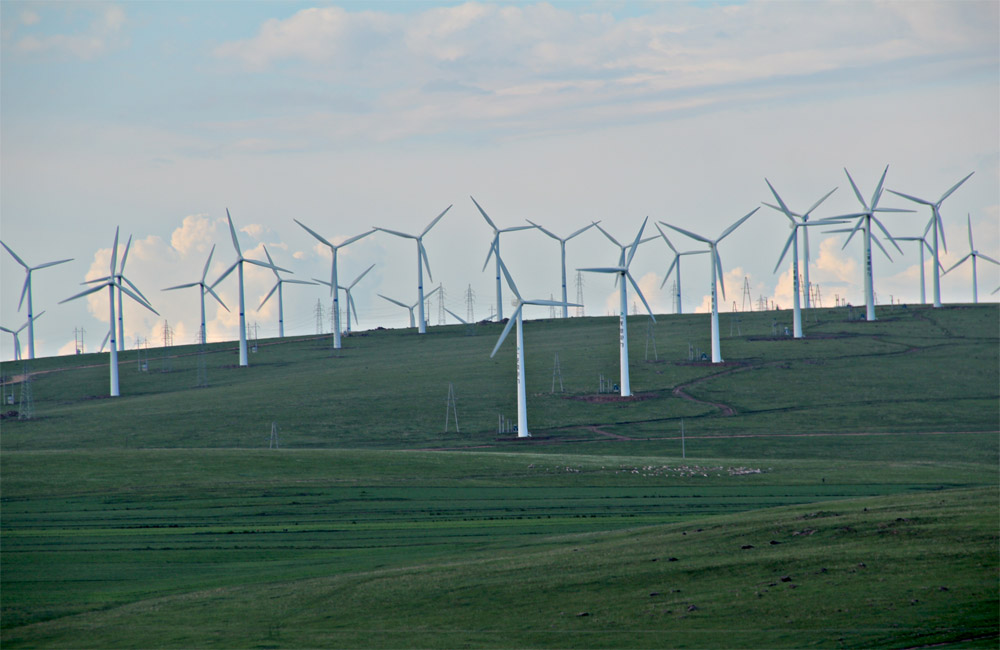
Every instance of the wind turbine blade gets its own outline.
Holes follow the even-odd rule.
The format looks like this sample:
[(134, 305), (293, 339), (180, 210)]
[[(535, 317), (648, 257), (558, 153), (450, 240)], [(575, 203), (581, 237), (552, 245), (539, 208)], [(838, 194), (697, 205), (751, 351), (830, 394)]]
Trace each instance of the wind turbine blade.
[(371, 229), (365, 232), (346, 239), (337, 246), (337, 248), (346, 246), (349, 244), (359, 240), (375, 232), (375, 229)]
[(70, 301), (87, 295), (101, 290), (111, 283), (104, 283), (104, 284), (91, 288), (79, 293), (72, 296), (59, 302), (58, 304), (62, 304)]
[(620, 274), (626, 272), (626, 268), (623, 266), (619, 266), (615, 267), (603, 267), (581, 268), (576, 269), (579, 271), (588, 272), (607, 273), (611, 273)]
[(973, 236), (971, 226), (971, 214), (967, 214), (968, 239), (969, 239), (970, 250), (974, 252), (975, 248), (973, 240)]
[(521, 296), (518, 291), (516, 286), (503, 261), (500, 258), (500, 267), (506, 280), (509, 287), (518, 299), (520, 301), (522, 300)]
[(230, 311), (222, 300), (216, 293), (212, 288), (206, 285), (202, 285), (205, 291), (213, 296), (226, 311)]
[(842, 250), (847, 246), (854, 235), (857, 232), (864, 220), (863, 216), (856, 222), (855, 226), (851, 229), (849, 234), (843, 246), (842, 245)]
[(463, 319), (453, 312), (446, 308), (445, 307), (445, 311), (457, 320), (463, 324), (468, 325), (469, 323)]
[(470, 194), (470, 198), (476, 206), (479, 211), (484, 218), (493, 230), (497, 231), (498, 229), (494, 222), (490, 218), (487, 214), (474, 198)]
[(100, 283), (115, 282), (115, 276), (104, 276), (99, 278), (94, 279), (86, 280), (80, 283), (82, 285)]
[(785, 256), (791, 245), (797, 236), (797, 228), (792, 230), (792, 232), (788, 238), (779, 258), (772, 273), (776, 273), (782, 262)]
[(110, 276), (115, 276), (115, 268), (117, 260), (117, 248), (119, 236), (119, 229), (120, 228), (116, 227), (116, 232), (112, 252), (110, 266)]
[[(6, 332), (12, 334), (12, 335), (16, 333), (15, 331), (3, 326), (0, 326), (0, 331)], [(16, 331), (20, 333), (20, 329)]]
[(237, 266), (240, 262), (239, 261), (235, 262), (222, 273), (219, 277), (211, 286), (213, 288), (225, 279)]
[(904, 254), (902, 250), (898, 245), (895, 240), (882, 223), (882, 222), (873, 216), (872, 219), (883, 233), (889, 239), (899, 252), (900, 254)]
[(644, 229), (648, 221), (648, 215), (644, 220), (634, 241), (631, 247), (627, 260), (623, 265), (627, 268), (629, 267), (634, 256), (641, 239)]
[(203, 284), (199, 282), (193, 282), (161, 289), (161, 291), (175, 290), (197, 286), (201, 286)]
[(428, 257), (426, 250), (423, 245), (422, 240), (418, 239), (418, 246), (422, 262), (427, 271), (429, 280), (433, 282), (433, 279)]
[(0, 245), (2, 245), (15, 260), (27, 270), (30, 270), (30, 267), (18, 256), (4, 243), (0, 240)]
[(578, 304), (546, 299), (541, 299), (537, 300), (526, 300), (522, 303), (526, 305), (545, 306), (570, 306), (574, 307), (581, 306)]
[(278, 281), (267, 294), (262, 301), (256, 311), (260, 311), (269, 298), (273, 295), (280, 285), (280, 281)]
[(881, 197), (883, 189), (885, 177), (886, 177), (888, 169), (888, 165), (886, 165), (882, 175), (873, 195), (871, 200), (870, 207), (873, 211), (876, 208), (877, 204)]
[(121, 276), (120, 280), (123, 281), (131, 287), (133, 291), (141, 297), (145, 302), (149, 303), (149, 299), (142, 294), (142, 293), (126, 276)]
[(280, 281), (284, 283), (302, 284), (307, 285), (315, 285), (316, 283), (311, 281), (307, 281), (294, 279), (281, 279)]
[(664, 222), (660, 220), (660, 223), (679, 232), (699, 241), (711, 244), (711, 240), (691, 232)]
[(817, 208), (839, 188), (835, 187), (812, 205), (802, 216), (805, 219)]
[(568, 236), (562, 241), (567, 241), (581, 234), (590, 228), (596, 226), (594, 222), (584, 227), (579, 229)]
[[(789, 209), (768, 179), (765, 176), (765, 181), (779, 205), (778, 209), (791, 219), (792, 217)], [(774, 207), (773, 205), (768, 207)]]
[(612, 242), (616, 245), (620, 247), (622, 246), (615, 238), (596, 222), (593, 224)]
[(73, 257), (68, 259), (66, 259), (42, 264), (31, 269), (33, 271), (38, 270), (60, 264), (68, 262), (73, 261)]
[(270, 255), (264, 244), (263, 248), (268, 261), (272, 268), (272, 271), (277, 278), (281, 281), (281, 278), (274, 266), (273, 260)]
[[(435, 287), (432, 290), (424, 294), (424, 297), (425, 301), (428, 299), (441, 288), (439, 287)], [(414, 307), (417, 306), (415, 302)]]
[(655, 316), (652, 311), (651, 308), (634, 278), (630, 273), (626, 272), (626, 276), (632, 285), (648, 312), (654, 323), (656, 322)]
[(845, 173), (847, 176), (854, 192), (857, 198), (863, 207), (867, 210), (868, 206), (863, 198), (859, 189), (851, 176), (846, 168), (844, 168)]
[(959, 266), (971, 257), (971, 253), (963, 257), (953, 265), (943, 272), (943, 274), (946, 274), (953, 270)]
[(248, 258), (244, 258), (243, 261), (250, 264), (258, 266), (264, 268), (268, 268), (274, 270), (278, 270), (283, 271), (289, 273), (293, 272), (289, 270), (275, 265), (260, 261)]
[(878, 238), (873, 235), (871, 237), (871, 241), (876, 244), (879, 248), (884, 254), (889, 261), (892, 261), (892, 259), (885, 248), (879, 240)]
[(993, 263), (997, 265), (1000, 265), (1000, 261), (997, 261), (997, 260), (986, 255), (981, 253), (980, 253), (976, 256), (982, 259), (984, 259)]
[(511, 232), (532, 229), (536, 227), (529, 224), (529, 226), (517, 226), (500, 229), (499, 232)]
[(119, 287), (124, 294), (127, 295), (138, 303), (152, 312), (157, 315), (159, 314), (148, 302), (141, 298), (126, 287), (119, 285)]
[(901, 197), (917, 203), (930, 206), (934, 204), (932, 202), (911, 195), (888, 189), (887, 191)]
[(945, 236), (945, 232), (943, 226), (943, 222), (940, 216), (939, 210), (935, 210), (935, 218), (941, 239), (942, 246), (945, 252), (947, 252), (947, 248)]
[(372, 264), (353, 281), (348, 287), (353, 289), (353, 288), (364, 276), (374, 268), (375, 264)]
[(126, 247), (121, 259), (119, 267), (119, 275), (123, 274), (130, 248), (133, 235), (132, 237), (131, 233), (127, 241)]
[(723, 269), (721, 263), (721, 258), (717, 250), (715, 250), (714, 258), (718, 273), (718, 279), (719, 285), (721, 289), (723, 300), (725, 300), (725, 287)]
[(654, 222), (654, 225), (662, 238), (667, 244), (670, 249), (677, 255), (679, 254), (677, 250), (672, 243), (667, 237), (658, 224)]
[(398, 231), (380, 227), (375, 227), (375, 231), (376, 230), (384, 232), (405, 238), (413, 239), (417, 239), (418, 237), (414, 235)]
[(354, 300), (352, 295), (348, 293), (348, 301), (352, 310), (356, 326), (360, 324), (357, 316), (357, 308)]
[(420, 236), (421, 238), (428, 233), (438, 221), (440, 221), (450, 209), (453, 205), (449, 205), (446, 209), (437, 216), (423, 231)]
[(486, 271), (485, 270), (488, 264), (492, 255), (494, 254), (499, 235), (495, 234), (492, 242), (489, 249), (488, 254), (484, 262), (482, 271)]
[(724, 231), (715, 241), (716, 244), (731, 233), (754, 214), (759, 210), (759, 206), (751, 211), (736, 222)]
[(501, 334), (491, 354), (491, 358), (495, 355), (498, 350), (507, 336), (512, 327), (515, 323), (519, 314), (523, 307), (523, 303), (516, 308), (514, 312), (509, 318), (507, 324)]
[(236, 233), (228, 208), (226, 208), (227, 219), (234, 247), (237, 253), (238, 257), (242, 258), (242, 253), (238, 241)]
[(26, 275), (22, 286), (22, 290), (18, 306), (18, 311), (20, 310), (28, 290), (30, 279), (30, 270)]
[(559, 237), (550, 231), (539, 225), (533, 222), (529, 219), (526, 219), (531, 225), (550, 237), (558, 241), (562, 241)]
[(203, 273), (201, 278), (201, 282), (204, 283), (210, 264), (215, 249), (215, 245), (213, 244), (208, 257), (204, 266)]
[(381, 294), (376, 294), (380, 297), (390, 302), (405, 308), (409, 309), (410, 306), (399, 301), (388, 297)]
[(315, 278), (312, 279), (315, 283), (323, 285), (332, 288), (332, 283), (327, 281)]
[(316, 232), (296, 219), (293, 219), (297, 224), (308, 232), (315, 238), (332, 249), (336, 247), (332, 244)]
[(975, 172), (972, 172), (965, 177), (957, 183), (951, 188), (941, 196), (937, 203), (939, 205), (955, 191), (971, 177)]
[(110, 328), (107, 334), (106, 332), (106, 334), (99, 350), (99, 353), (103, 352), (103, 351), (105, 347), (108, 342), (110, 335)]
[(663, 280), (659, 288), (662, 289), (673, 270), (678, 263), (679, 255), (676, 255), (673, 261), (669, 267)]

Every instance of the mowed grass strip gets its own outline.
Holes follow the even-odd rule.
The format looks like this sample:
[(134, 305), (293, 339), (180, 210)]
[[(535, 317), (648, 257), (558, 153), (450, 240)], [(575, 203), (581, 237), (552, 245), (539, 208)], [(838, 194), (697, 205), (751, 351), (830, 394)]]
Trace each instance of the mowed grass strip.
[(910, 647), (949, 643), (969, 647), (995, 647), (998, 637), (996, 487), (946, 491), (932, 495), (897, 495), (772, 509), (703, 518), (697, 521), (549, 538), (533, 547), (501, 548), (429, 558), (409, 566), (364, 569), (302, 579), (211, 589), (146, 600), (3, 631), (5, 647), (571, 647), (602, 648), (661, 647)]

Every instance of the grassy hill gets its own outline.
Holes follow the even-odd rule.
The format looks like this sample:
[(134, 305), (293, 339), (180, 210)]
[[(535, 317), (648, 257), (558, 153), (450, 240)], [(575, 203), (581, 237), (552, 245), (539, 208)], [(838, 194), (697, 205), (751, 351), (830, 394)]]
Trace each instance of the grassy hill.
[[(328, 337), (262, 341), (248, 368), (239, 369), (233, 344), (213, 344), (202, 358), (192, 346), (149, 351), (147, 372), (140, 372), (134, 350), (122, 356), (122, 398), (107, 399), (107, 354), (32, 361), (35, 419), (3, 421), (1, 436), (0, 639), (5, 647), (765, 647), (907, 647), (944, 642), (995, 648), (997, 637), (1000, 385), (997, 305), (937, 309), (881, 309), (875, 324), (848, 320), (846, 310), (817, 310), (808, 317), (804, 341), (772, 336), (773, 313), (748, 313), (724, 327), (723, 366), (688, 361), (689, 347), (707, 349), (708, 321), (704, 315), (662, 317), (654, 330), (658, 359), (645, 360), (646, 319), (630, 318), (633, 400), (596, 394), (598, 374), (617, 380), (617, 320), (600, 318), (525, 323), (531, 441), (496, 433), (497, 414), (515, 415), (513, 345), (488, 358), (501, 326), (431, 328), (423, 337), (410, 330), (374, 331), (346, 338), (344, 349), (333, 355)], [(456, 386), (460, 432), (443, 433), (448, 382)], [(554, 355), (558, 354), (566, 393), (551, 392)], [(281, 450), (268, 449), (272, 421), (280, 428)], [(194, 388), (203, 361), (209, 387)], [(20, 374), (21, 364), (4, 363), (4, 377)]]

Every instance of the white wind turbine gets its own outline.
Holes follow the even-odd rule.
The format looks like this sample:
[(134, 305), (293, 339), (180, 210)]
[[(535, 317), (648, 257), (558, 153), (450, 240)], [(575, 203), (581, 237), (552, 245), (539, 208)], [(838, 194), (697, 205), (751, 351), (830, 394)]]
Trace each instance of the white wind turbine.
[(348, 245), (373, 233), (373, 229), (347, 239), (336, 246), (296, 219), (293, 220), (322, 243), (329, 247), (332, 255), (331, 278), (330, 282), (317, 281), (330, 287), (333, 300), (333, 341), (334, 349), (341, 349), (341, 341), (339, 299), (339, 292), (333, 289), (338, 286), (338, 267), (337, 262), (339, 249)]
[(308, 285), (313, 285), (314, 283), (309, 281), (290, 279), (285, 279), (280, 276), (267, 249), (263, 246), (265, 254), (274, 274), (277, 279), (276, 283), (264, 298), (257, 309), (259, 311), (273, 294), (277, 291), (279, 311), (279, 337), (284, 338), (283, 315), (283, 296), (282, 285), (285, 283), (290, 283)]
[(936, 309), (942, 306), (940, 296), (940, 259), (938, 243), (938, 236), (940, 232), (942, 248), (947, 252), (943, 224), (940, 213), (940, 207), (944, 200), (948, 197), (972, 176), (974, 171), (962, 179), (948, 190), (935, 202), (892, 190), (888, 191), (908, 200), (931, 207), (933, 228), (932, 249), (934, 259), (933, 270), (933, 305)]
[(345, 292), (347, 304), (347, 333), (350, 334), (351, 330), (351, 315), (353, 310), (355, 323), (359, 325), (357, 314), (357, 309), (352, 296), (351, 291), (364, 276), (374, 268), (375, 264), (372, 264), (363, 272), (355, 278), (353, 282), (346, 286), (338, 287)]
[(945, 274), (953, 270), (971, 258), (972, 266), (972, 281), (973, 303), (978, 305), (977, 270), (977, 258), (981, 257), (989, 262), (1000, 265), (1000, 261), (981, 253), (976, 249), (974, 244), (971, 226), (971, 215), (967, 215), (968, 233), (970, 249), (969, 253), (944, 272)]
[(20, 300), (18, 306), (18, 312), (27, 295), (28, 350), (28, 359), (34, 359), (35, 355), (33, 325), (34, 320), (33, 313), (31, 283), (31, 275), (33, 271), (72, 261), (72, 258), (45, 263), (37, 266), (32, 267), (27, 264), (4, 243), (0, 240), (0, 245), (25, 269), (26, 275), (21, 294)]
[(239, 314), (239, 323), (240, 333), (239, 344), (240, 366), (244, 367), (248, 366), (245, 312), (244, 287), (244, 263), (291, 273), (289, 270), (267, 263), (243, 257), (236, 233), (228, 208), (226, 212), (232, 240), (238, 259), (212, 284), (213, 289), (235, 269), (237, 270), (238, 280)]
[(163, 291), (174, 290), (193, 287), (199, 287), (200, 303), (200, 327), (199, 331), (201, 344), (207, 344), (207, 338), (205, 308), (205, 294), (209, 293), (218, 301), (220, 305), (228, 311), (228, 308), (216, 293), (205, 281), (212, 257), (216, 246), (214, 244), (204, 266), (203, 273), (200, 281), (170, 287), (163, 289)]
[(669, 268), (660, 286), (661, 290), (676, 266), (676, 292), (677, 314), (682, 314), (681, 287), (681, 256), (688, 255), (705, 254), (709, 252), (704, 250), (679, 252), (663, 232), (659, 225), (654, 223), (660, 235), (674, 253), (674, 259)]
[(643, 222), (635, 239), (628, 251), (627, 258), (623, 254), (618, 266), (614, 267), (582, 268), (580, 271), (615, 274), (619, 282), (620, 306), (620, 396), (625, 397), (631, 396), (628, 355), (627, 322), (627, 287), (626, 278), (630, 282), (646, 308), (654, 323), (655, 318), (649, 305), (634, 278), (629, 271), (629, 267), (634, 257), (637, 247), (641, 242), (641, 238), (648, 219), (648, 216)]
[[(27, 321), (15, 330), (0, 326), (0, 330), (9, 333), (13, 336), (14, 356), (14, 360), (22, 360), (21, 347), (18, 336), (21, 331), (28, 327), (31, 321)], [(32, 318), (36, 320), (46, 312), (44, 310)]]
[[(791, 233), (788, 238), (773, 272), (776, 273), (790, 246), (792, 247), (793, 299), (793, 338), (803, 338), (800, 296), (801, 292), (799, 279), (798, 230), (802, 227), (804, 236), (808, 231), (808, 226), (844, 222), (827, 220), (808, 222), (808, 216), (838, 188), (833, 189), (821, 198), (801, 217), (795, 213), (791, 212), (767, 178), (764, 179), (778, 203), (778, 207), (765, 202), (764, 204), (783, 213), (790, 221)], [(808, 252), (805, 259), (808, 266)], [(808, 280), (806, 284), (808, 294)]]
[[(491, 359), (496, 353), (516, 321), (516, 360), (518, 427), (518, 438), (525, 438), (530, 437), (527, 420), (523, 340), (522, 313), (524, 305), (554, 306), (563, 306), (562, 302), (550, 300), (523, 300), (506, 267), (501, 260), (500, 267), (509, 287), (516, 300), (516, 308), (501, 334), (491, 354)], [(580, 306), (573, 304), (569, 306)]]
[(875, 212), (913, 212), (909, 210), (892, 208), (877, 208), (882, 193), (884, 182), (888, 169), (887, 164), (869, 204), (867, 203), (846, 168), (845, 172), (851, 184), (853, 190), (864, 211), (831, 218), (825, 221), (832, 222), (837, 219), (848, 219), (857, 217), (858, 221), (850, 231), (842, 249), (846, 248), (853, 236), (859, 229), (863, 228), (864, 246), (864, 264), (865, 272), (864, 283), (866, 306), (866, 321), (876, 321), (875, 310), (871, 242), (875, 243), (891, 262), (891, 258), (887, 251), (872, 233), (872, 221), (876, 224), (899, 251), (903, 253), (880, 220), (875, 216)]
[[(501, 273), (500, 244), (500, 235), (503, 233), (535, 228), (537, 226), (532, 225), (528, 226), (517, 226), (499, 229), (472, 196), (470, 198), (493, 231), (494, 235), (486, 258), (483, 267), (484, 272), (491, 256), (495, 256), (496, 276), (497, 312), (496, 321), (500, 323), (503, 319)], [(563, 284), (565, 289), (565, 277), (563, 277)]]
[[(593, 222), (593, 225), (597, 227), (608, 239), (618, 247), (620, 251), (619, 262), (619, 266), (625, 265), (626, 249), (629, 249), (629, 244), (622, 244), (603, 228), (599, 224), (599, 222)], [(655, 239), (655, 235), (641, 240), (637, 243), (641, 244), (646, 243)]]
[(426, 252), (422, 242), (423, 238), (444, 215), (449, 211), (452, 206), (450, 205), (441, 213), (422, 231), (420, 235), (414, 235), (384, 228), (376, 227), (375, 229), (401, 237), (415, 240), (417, 245), (417, 266), (418, 300), (419, 312), (418, 333), (422, 334), (426, 333), (426, 322), (424, 314), (423, 269), (426, 266), (429, 279), (433, 280)]
[(925, 277), (925, 271), (924, 248), (933, 255), (933, 251), (926, 239), (928, 232), (933, 224), (933, 220), (927, 223), (922, 236), (894, 237), (895, 241), (913, 241), (920, 242), (918, 245), (920, 252), (920, 304), (926, 304)]
[[(418, 300), (418, 302), (411, 305), (406, 304), (402, 302), (381, 294), (376, 294), (380, 297), (390, 302), (407, 309), (409, 313), (410, 328), (416, 327), (414, 311), (422, 301)], [(441, 287), (436, 287), (424, 296), (424, 300), (428, 299)]]
[(664, 222), (660, 223), (692, 238), (707, 243), (711, 255), (710, 264), (712, 268), (711, 277), (711, 303), (712, 307), (711, 320), (712, 363), (722, 363), (720, 345), (718, 315), (718, 303), (717, 290), (720, 283), (724, 300), (725, 298), (723, 273), (720, 256), (717, 249), (718, 243), (759, 210), (759, 206), (728, 227), (718, 238), (712, 240)]
[(116, 228), (116, 233), (110, 261), (110, 275), (98, 281), (102, 284), (86, 290), (59, 302), (61, 304), (82, 297), (101, 290), (107, 287), (109, 291), (109, 332), (106, 340), (110, 339), (110, 397), (119, 397), (118, 351), (115, 338), (116, 334), (115, 311), (115, 288), (117, 287), (128, 296), (155, 314), (160, 315), (147, 302), (127, 288), (115, 281), (115, 267), (117, 259), (117, 248), (120, 229)]
[(563, 310), (563, 318), (568, 318), (568, 306), (566, 306), (567, 300), (566, 251), (566, 243), (570, 240), (596, 225), (596, 221), (574, 232), (565, 238), (561, 238), (543, 227), (529, 220), (527, 220), (532, 226), (538, 229), (545, 234), (559, 242), (561, 254), (561, 278)]
[[(128, 278), (124, 276), (124, 270), (130, 249), (132, 237), (131, 234), (127, 241), (126, 247), (119, 264), (118, 272), (113, 274), (113, 278), (118, 288), (117, 294), (118, 342), (118, 351), (123, 352), (125, 348), (123, 317), (123, 306), (122, 291), (123, 283), (127, 283), (138, 296), (148, 304), (151, 304), (147, 297)], [(106, 278), (86, 281), (82, 284), (91, 284), (101, 282)]]

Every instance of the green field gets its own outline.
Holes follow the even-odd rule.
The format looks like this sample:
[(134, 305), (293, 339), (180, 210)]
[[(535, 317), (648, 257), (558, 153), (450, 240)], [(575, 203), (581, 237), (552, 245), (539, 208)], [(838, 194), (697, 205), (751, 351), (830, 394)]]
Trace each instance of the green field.
[[(995, 304), (934, 309), (880, 308), (877, 323), (850, 321), (846, 310), (814, 310), (806, 320), (804, 341), (772, 335), (774, 321), (790, 320), (788, 312), (722, 315), (723, 347), (724, 366), (689, 360), (689, 348), (708, 350), (707, 315), (663, 316), (655, 327), (656, 359), (642, 318), (629, 319), (633, 400), (597, 394), (599, 373), (617, 382), (617, 318), (527, 321), (525, 335), (530, 441), (496, 433), (498, 415), (515, 416), (513, 346), (489, 358), (501, 325), (433, 327), (422, 337), (409, 330), (381, 330), (352, 335), (335, 354), (328, 336), (263, 341), (242, 370), (233, 344), (149, 350), (147, 372), (140, 372), (135, 350), (121, 355), (121, 398), (107, 399), (107, 354), (41, 359), (31, 362), (34, 419), (4, 419), (0, 433), (0, 606), (3, 647), (791, 647), (996, 647), (999, 637), (1000, 314)], [(449, 381), (456, 387), (460, 431), (443, 432)], [(565, 392), (552, 392), (554, 355), (558, 353)], [(23, 374), (23, 364), (3, 363), (0, 372), (9, 380)], [(14, 382), (6, 389), (17, 410), (21, 387)], [(268, 449), (274, 422), (282, 448)], [(201, 363), (209, 386), (196, 389)]]

